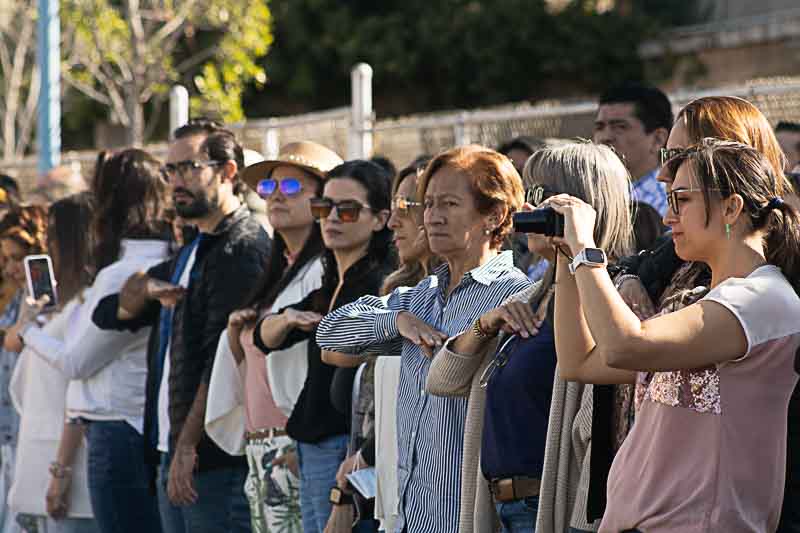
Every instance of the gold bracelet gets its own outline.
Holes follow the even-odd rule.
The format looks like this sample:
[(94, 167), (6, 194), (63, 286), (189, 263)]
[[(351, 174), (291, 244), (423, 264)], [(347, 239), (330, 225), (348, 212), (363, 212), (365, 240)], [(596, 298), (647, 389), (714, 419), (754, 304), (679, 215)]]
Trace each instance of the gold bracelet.
[(478, 317), (473, 324), (472, 331), (475, 336), (480, 339), (485, 339), (492, 338), (497, 336), (497, 331), (493, 334), (486, 332), (483, 328), (480, 322), (480, 317)]

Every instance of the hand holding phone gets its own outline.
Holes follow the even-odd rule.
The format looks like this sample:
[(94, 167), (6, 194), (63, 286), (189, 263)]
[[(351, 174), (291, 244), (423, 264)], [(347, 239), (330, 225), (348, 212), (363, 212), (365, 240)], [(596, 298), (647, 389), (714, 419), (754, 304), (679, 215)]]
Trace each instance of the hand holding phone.
[[(24, 263), (28, 292), (28, 296), (35, 302), (42, 304), (42, 310), (51, 310), (57, 308), (58, 302), (56, 287), (57, 285), (54, 275), (51, 257), (47, 255), (31, 255), (24, 258)], [(46, 302), (44, 297), (47, 297)]]

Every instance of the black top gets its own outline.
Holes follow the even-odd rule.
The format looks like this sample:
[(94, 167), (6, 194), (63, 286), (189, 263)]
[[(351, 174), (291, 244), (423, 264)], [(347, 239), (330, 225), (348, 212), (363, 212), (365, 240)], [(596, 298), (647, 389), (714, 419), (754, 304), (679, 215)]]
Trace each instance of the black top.
[[(307, 358), (308, 362), (308, 372), (304, 386), (287, 424), (287, 433), (295, 440), (307, 443), (316, 443), (330, 437), (348, 433), (349, 416), (336, 408), (331, 398), (331, 386), (337, 373), (337, 395), (351, 394), (355, 369), (340, 369), (323, 363), (321, 359), (321, 350), (315, 339), (316, 329), (310, 332), (294, 329), (276, 350), (285, 349), (304, 340), (308, 340)], [(365, 256), (351, 267), (345, 274), (344, 283), (331, 310), (355, 301), (361, 296), (378, 294), (384, 278), (390, 270), (390, 266), (378, 263)], [(302, 311), (320, 311), (321, 303), (331, 301), (336, 286), (320, 288), (307, 295), (302, 301), (286, 307)], [(254, 344), (267, 354), (271, 351), (264, 343), (260, 335), (260, 327), (256, 327), (254, 333)], [(346, 399), (337, 397), (337, 405), (350, 404)]]
[[(199, 244), (186, 295), (174, 309), (170, 353), (169, 397), (170, 449), (174, 447), (201, 383), (208, 383), (220, 335), (227, 325), (228, 315), (244, 304), (263, 275), (271, 244), (269, 236), (245, 207), (241, 207), (223, 219), (211, 234), (204, 234)], [(159, 322), (161, 307), (158, 301), (151, 301), (141, 314), (128, 322), (116, 319), (120, 294), (112, 294), (101, 300), (93, 314), (93, 321), (100, 329), (128, 330), (135, 331), (144, 327), (152, 327), (148, 348), (148, 367), (144, 419), (144, 431), (146, 436), (157, 430), (158, 416), (155, 408), (160, 382), (157, 361), (160, 337)], [(230, 456), (218, 447), (204, 432), (197, 449), (200, 471), (245, 462), (243, 458)], [(173, 258), (151, 268), (147, 275), (165, 281), (171, 279), (180, 250)], [(154, 460), (158, 455), (152, 454), (150, 460)]]
[(484, 477), (489, 480), (519, 476), (541, 478), (544, 458), (550, 408), (556, 364), (556, 356), (553, 327), (547, 319), (542, 325), (537, 335), (526, 339), (515, 335), (502, 340), (498, 347), (486, 390), (486, 403), (481, 451), (481, 467)]

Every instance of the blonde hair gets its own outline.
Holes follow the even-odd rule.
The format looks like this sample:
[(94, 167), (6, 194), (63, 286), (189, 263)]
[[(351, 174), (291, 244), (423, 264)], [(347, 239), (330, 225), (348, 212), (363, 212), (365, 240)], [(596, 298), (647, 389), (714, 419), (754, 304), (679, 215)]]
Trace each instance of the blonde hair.
[(594, 238), (598, 246), (606, 251), (610, 258), (617, 259), (631, 254), (634, 249), (634, 237), (631, 213), (630, 176), (624, 164), (616, 153), (608, 146), (587, 142), (575, 142), (569, 144), (541, 149), (533, 154), (526, 164), (523, 173), (523, 180), (526, 187), (540, 185), (557, 194), (568, 194), (589, 203), (597, 213)]

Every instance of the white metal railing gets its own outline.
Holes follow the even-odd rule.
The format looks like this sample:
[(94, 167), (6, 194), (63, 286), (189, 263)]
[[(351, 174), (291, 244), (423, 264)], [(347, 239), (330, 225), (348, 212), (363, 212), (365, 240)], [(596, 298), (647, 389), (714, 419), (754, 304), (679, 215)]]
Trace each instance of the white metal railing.
[[(359, 64), (352, 71), (352, 102), (350, 106), (293, 116), (255, 119), (232, 125), (246, 147), (261, 151), (267, 158), (276, 156), (280, 146), (289, 142), (305, 139), (321, 142), (348, 158), (369, 157), (374, 151), (388, 157), (400, 165), (423, 153), (432, 154), (449, 147), (474, 142), (494, 147), (516, 136), (525, 135), (546, 138), (590, 137), (596, 105), (596, 100), (550, 101), (535, 104), (519, 103), (477, 110), (458, 110), (376, 120), (372, 105), (371, 85), (372, 71), (368, 65)], [(800, 121), (800, 77), (785, 77), (751, 81), (746, 83), (707, 89), (677, 91), (669, 95), (676, 111), (692, 99), (713, 95), (730, 95), (742, 97), (755, 102), (772, 123), (782, 120)], [(61, 161), (89, 176), (97, 152), (64, 153)], [(8, 173), (35, 177), (36, 157), (29, 157), (18, 161), (4, 162), (0, 170)], [(175, 127), (188, 116), (188, 112), (170, 111), (171, 122)], [(155, 156), (163, 156), (167, 147), (163, 144), (147, 146)], [(176, 101), (186, 102), (185, 98), (177, 97)]]

